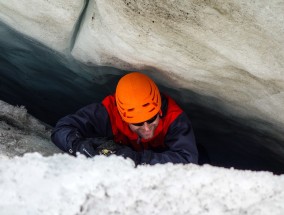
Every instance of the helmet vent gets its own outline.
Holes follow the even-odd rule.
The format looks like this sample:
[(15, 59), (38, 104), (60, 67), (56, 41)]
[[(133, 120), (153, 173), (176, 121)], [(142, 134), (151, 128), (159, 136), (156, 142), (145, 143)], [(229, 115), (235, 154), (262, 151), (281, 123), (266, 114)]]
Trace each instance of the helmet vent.
[(154, 91), (152, 99), (153, 102), (155, 98), (155, 91)]
[(141, 106), (146, 107), (150, 105), (151, 104), (147, 103)]
[(126, 110), (129, 112), (134, 111), (134, 108), (132, 108), (130, 109)]
[(153, 108), (148, 112), (151, 112), (156, 109), (154, 108)]
[(121, 110), (126, 110), (119, 104), (117, 104)]

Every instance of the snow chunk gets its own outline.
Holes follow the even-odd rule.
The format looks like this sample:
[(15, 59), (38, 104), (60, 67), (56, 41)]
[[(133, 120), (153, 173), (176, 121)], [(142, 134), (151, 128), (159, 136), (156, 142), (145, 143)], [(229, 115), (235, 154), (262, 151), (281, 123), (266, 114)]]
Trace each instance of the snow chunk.
[(19, 107), (10, 105), (5, 102), (0, 100), (0, 157), (7, 156), (12, 157), (16, 155), (22, 155), (28, 152), (39, 152), (43, 155), (51, 155), (60, 151), (50, 140), (51, 127), (38, 120), (32, 116), (28, 114), (24, 106)]
[(117, 156), (106, 157), (100, 156), (90, 159), (80, 156), (76, 158), (65, 154), (58, 154), (51, 157), (44, 157), (37, 153), (27, 154), (23, 157), (16, 157), (12, 159), (0, 158), (0, 189), (2, 194), (0, 204), (0, 214), (80, 214), (163, 214), (279, 214), (283, 214), (284, 210), (283, 200), (284, 196), (284, 175), (276, 176), (271, 173), (233, 170), (209, 166), (185, 165), (175, 165), (171, 164), (150, 166), (141, 166), (134, 168), (134, 163)]

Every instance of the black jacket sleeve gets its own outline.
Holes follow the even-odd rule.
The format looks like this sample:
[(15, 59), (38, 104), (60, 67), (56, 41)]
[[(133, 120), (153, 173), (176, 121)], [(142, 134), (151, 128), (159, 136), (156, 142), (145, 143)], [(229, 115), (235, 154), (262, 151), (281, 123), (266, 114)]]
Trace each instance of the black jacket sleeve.
[(55, 145), (62, 150), (71, 154), (75, 155), (76, 151), (74, 144), (79, 139), (83, 138), (104, 137), (112, 137), (112, 131), (109, 116), (106, 109), (102, 104), (97, 104), (95, 103), (82, 108), (74, 114), (66, 116), (59, 120), (54, 128), (52, 133), (51, 138)]
[(185, 164), (190, 163), (198, 164), (198, 151), (196, 146), (194, 134), (192, 129), (191, 124), (186, 114), (184, 112), (176, 118), (169, 128), (165, 139), (165, 143), (168, 149), (160, 153), (154, 152), (150, 150), (146, 150), (142, 152), (141, 159), (141, 164), (146, 163), (144, 164), (149, 164), (153, 165), (159, 163), (165, 163), (169, 162), (174, 163), (181, 163)]

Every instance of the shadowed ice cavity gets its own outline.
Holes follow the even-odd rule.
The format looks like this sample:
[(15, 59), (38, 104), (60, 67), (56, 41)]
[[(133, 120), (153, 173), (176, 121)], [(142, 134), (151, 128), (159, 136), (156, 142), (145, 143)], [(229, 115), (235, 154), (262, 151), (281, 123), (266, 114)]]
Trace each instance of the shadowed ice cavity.
[[(53, 126), (59, 118), (75, 111), (85, 105), (94, 102), (99, 102), (107, 95), (114, 92), (117, 81), (125, 72), (114, 68), (87, 66), (75, 61), (71, 56), (65, 57), (30, 39), (8, 28), (4, 24), (0, 24), (0, 45), (1, 49), (0, 56), (0, 99), (14, 105), (24, 105), (30, 114), (43, 121)], [(241, 119), (229, 116), (227, 109), (225, 114), (211, 110), (203, 101), (208, 101), (213, 105), (218, 105), (222, 110), (222, 101), (201, 95), (186, 89), (175, 89), (167, 87), (156, 80), (161, 90), (174, 97), (181, 106), (188, 114), (192, 122), (201, 157), (201, 162), (224, 167), (232, 167), (240, 169), (261, 170), (267, 170), (276, 173), (284, 173), (284, 154), (279, 141), (258, 127), (253, 128), (246, 123), (268, 126), (266, 122), (261, 122), (254, 119)], [(278, 145), (281, 150), (274, 150)]]

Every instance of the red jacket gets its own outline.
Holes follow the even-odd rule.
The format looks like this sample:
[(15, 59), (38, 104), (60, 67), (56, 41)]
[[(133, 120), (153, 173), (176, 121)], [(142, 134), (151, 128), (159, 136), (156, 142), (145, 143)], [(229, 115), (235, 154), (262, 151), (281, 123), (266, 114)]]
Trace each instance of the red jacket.
[(129, 128), (128, 123), (124, 122), (120, 116), (118, 110), (116, 106), (115, 97), (114, 95), (110, 95), (104, 99), (102, 103), (106, 108), (108, 112), (110, 119), (112, 128), (112, 132), (114, 136), (114, 141), (118, 143), (130, 146), (137, 151), (148, 150), (148, 149), (155, 150), (163, 150), (167, 148), (165, 144), (165, 139), (168, 129), (171, 124), (182, 112), (182, 111), (170, 97), (167, 97), (168, 103), (167, 113), (165, 113), (165, 116), (161, 118), (152, 138), (147, 140), (138, 138), (138, 135)]

